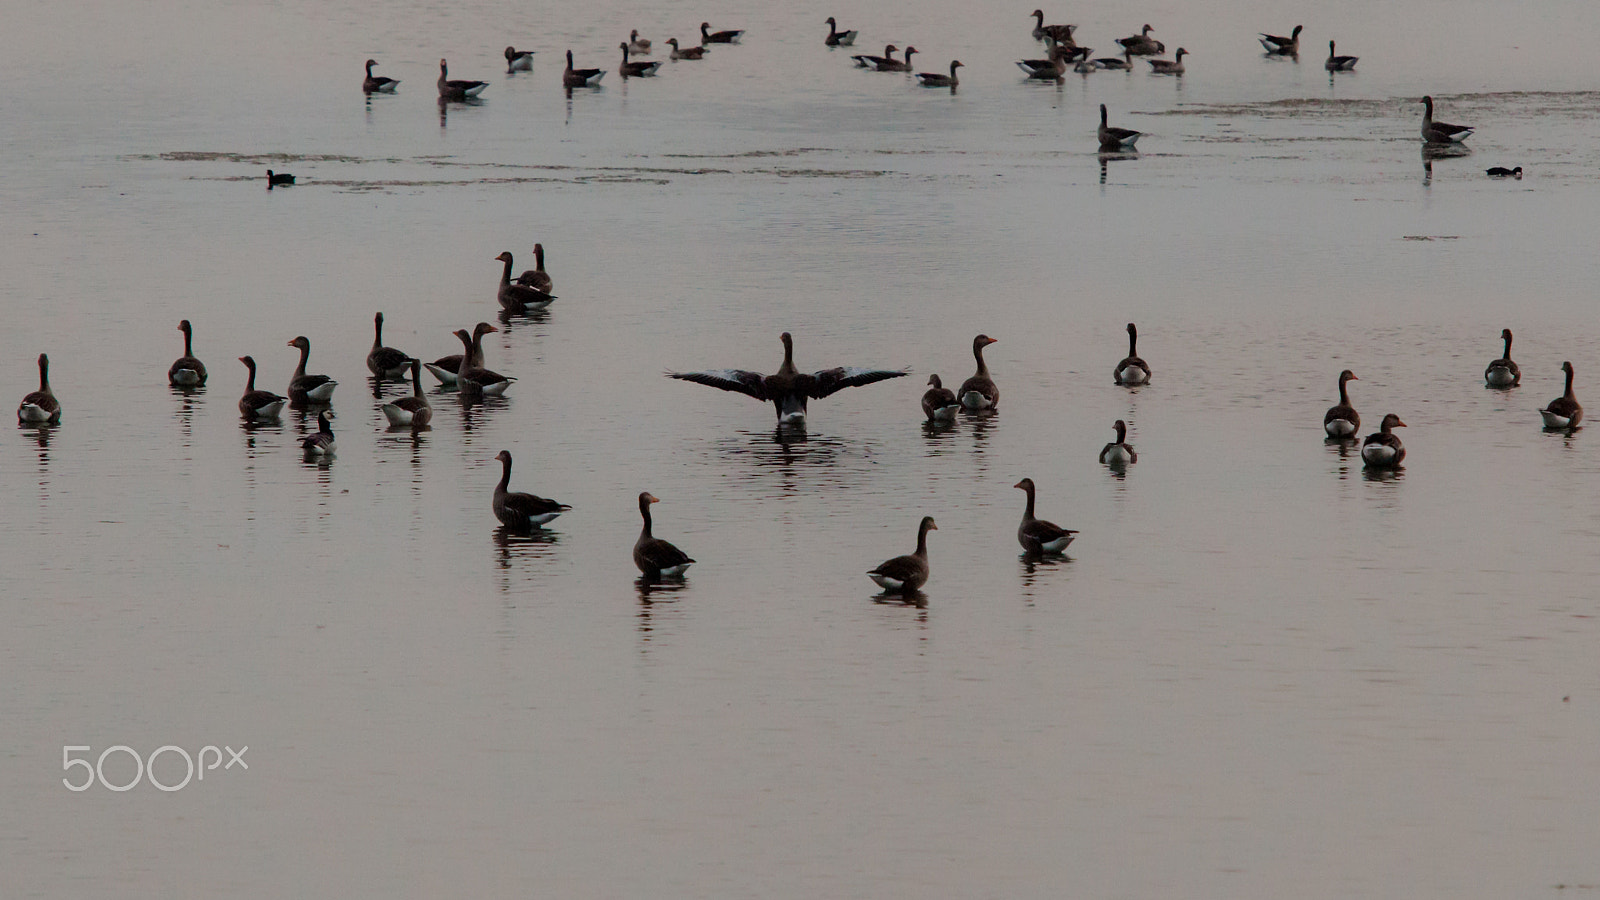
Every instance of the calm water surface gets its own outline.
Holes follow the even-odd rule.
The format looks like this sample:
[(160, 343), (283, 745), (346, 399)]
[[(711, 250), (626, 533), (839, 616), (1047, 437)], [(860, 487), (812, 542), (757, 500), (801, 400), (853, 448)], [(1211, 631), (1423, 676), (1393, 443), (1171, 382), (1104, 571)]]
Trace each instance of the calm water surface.
[[(1589, 64), (1600, 8), (1577, 3), (1089, 4), (1054, 13), (1102, 56), (1147, 20), (1190, 68), (1182, 80), (1113, 72), (1028, 85), (1010, 60), (1041, 55), (1026, 8), (593, 4), (546, 11), (508, 3), (309, 4), (71, 3), (10, 9), (0, 42), (6, 328), (0, 331), (0, 383), (19, 400), (46, 350), (66, 417), (58, 429), (0, 431), (2, 690), (0, 865), (7, 897), (511, 897), (1531, 897), (1600, 884), (1593, 829), (1600, 760), (1594, 435), (1542, 433), (1536, 409), (1561, 393), (1561, 361), (1573, 360), (1583, 398), (1600, 367), (1592, 303), (1600, 213), (1600, 97)], [(488, 365), (519, 378), (505, 399), (470, 408), (439, 392), (431, 431), (390, 433), (363, 364), (374, 311), (386, 312), (386, 342), (428, 360), (459, 349), (450, 331), (494, 318), (498, 252), (529, 263), (543, 242), (559, 301), (487, 338)], [(783, 330), (795, 333), (799, 366), (910, 366), (913, 376), (814, 401), (805, 440), (775, 435), (770, 406), (661, 377), (668, 370), (777, 368)], [(63, 787), (62, 746), (156, 748), (248, 745), (245, 762), (172, 792)], [(298, 333), (312, 339), (311, 369), (336, 377), (338, 456), (306, 464), (297, 449), (313, 418), (245, 431), (235, 408), (251, 353), (267, 389), (285, 389)], [(562, 94), (562, 52), (613, 70), (627, 30), (689, 43), (700, 20), (750, 30), (744, 42), (644, 79)], [(1407, 469), (1375, 478), (1319, 427), (1344, 367), (1367, 432), (1389, 411), (1406, 420)], [(925, 432), (917, 404), (929, 372), (958, 384), (980, 331), (1005, 398), (998, 416)], [(641, 587), (629, 562), (639, 491), (657, 494), (656, 530), (700, 560), (680, 587)], [(514, 485), (575, 507), (533, 540), (500, 534), (488, 507), (502, 448), (515, 455)], [(923, 514), (938, 518), (924, 603), (881, 602), (864, 571), (911, 548)], [(1083, 532), (1066, 559), (1030, 564), (1014, 540), (1024, 475), (1039, 483), (1040, 515)], [(967, 63), (954, 94), (850, 66), (887, 43), (917, 45), (919, 71)], [(1477, 126), (1468, 156), (1425, 159), (1416, 136), (1425, 92), (1445, 119)], [(211, 383), (186, 396), (164, 384), (188, 317)], [(1092, 135), (1102, 101), (1117, 123), (1146, 131), (1138, 158), (1099, 160)], [(1111, 384), (1130, 320), (1156, 376), (1138, 391)], [(455, 77), (491, 80), (480, 104), (437, 107), (433, 85), (441, 55)], [(1488, 392), (1480, 375), (1512, 327), (1523, 386)], [(1300, 61), (1263, 58), (1253, 36), (1306, 24)], [(1094, 462), (1121, 417), (1140, 460), (1123, 475)], [(404, 81), (396, 96), (362, 97), (360, 62)], [(862, 32), (856, 51), (823, 48), (827, 14)], [(1359, 69), (1331, 80), (1320, 64), (1331, 36)], [(539, 51), (532, 73), (504, 74), (505, 44)], [(294, 189), (263, 190), (267, 167), (298, 175)], [(120, 751), (103, 765), (113, 784), (136, 774)], [(1527, 168), (1523, 181), (1485, 179), (1495, 164)], [(175, 753), (154, 768), (169, 785), (184, 774)]]

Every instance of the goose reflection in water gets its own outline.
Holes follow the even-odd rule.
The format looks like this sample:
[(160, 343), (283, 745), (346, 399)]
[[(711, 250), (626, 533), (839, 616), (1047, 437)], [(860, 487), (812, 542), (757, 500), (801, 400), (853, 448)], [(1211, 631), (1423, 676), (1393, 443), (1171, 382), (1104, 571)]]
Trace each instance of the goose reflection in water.
[(1109, 163), (1113, 161), (1136, 160), (1140, 158), (1140, 154), (1135, 150), (1128, 151), (1102, 152), (1097, 153), (1100, 172), (1100, 185), (1107, 185), (1108, 167)]
[(1031, 603), (1035, 594), (1035, 587), (1043, 587), (1044, 579), (1052, 577), (1051, 572), (1059, 568), (1064, 572), (1071, 570), (1067, 568), (1073, 562), (1073, 558), (1065, 554), (1043, 555), (1024, 553), (1019, 554), (1020, 576), (1024, 596)]

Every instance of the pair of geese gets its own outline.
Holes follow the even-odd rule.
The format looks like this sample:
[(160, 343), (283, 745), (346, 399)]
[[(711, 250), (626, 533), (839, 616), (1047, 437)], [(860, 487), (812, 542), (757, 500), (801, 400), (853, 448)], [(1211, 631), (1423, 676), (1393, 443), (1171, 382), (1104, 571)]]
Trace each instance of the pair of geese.
[[(502, 475), (493, 493), (492, 508), (498, 520), (510, 530), (525, 533), (541, 527), (573, 507), (558, 501), (527, 493), (509, 491), (509, 484), (513, 461), (509, 451), (501, 450), (495, 458), (502, 463)], [(667, 540), (655, 537), (652, 532), (653, 524), (650, 506), (660, 500), (648, 492), (640, 492), (638, 500), (643, 525), (632, 551), (634, 563), (646, 579), (654, 581), (663, 578), (680, 578), (695, 560)]]
[[(1281, 36), (1264, 33), (1259, 33), (1259, 41), (1268, 55), (1274, 55), (1298, 57), (1300, 32), (1304, 29), (1302, 25), (1296, 25), (1289, 36)], [(1329, 54), (1325, 62), (1325, 69), (1330, 72), (1345, 71), (1353, 71), (1359, 57), (1337, 54), (1335, 41), (1329, 40)]]

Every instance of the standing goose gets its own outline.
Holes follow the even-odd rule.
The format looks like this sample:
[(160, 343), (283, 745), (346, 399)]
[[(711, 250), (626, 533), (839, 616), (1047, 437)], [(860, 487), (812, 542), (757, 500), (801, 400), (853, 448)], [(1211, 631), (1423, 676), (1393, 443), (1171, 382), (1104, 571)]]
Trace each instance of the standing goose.
[(629, 44), (629, 48), (633, 53), (641, 55), (647, 55), (651, 53), (652, 42), (648, 39), (639, 38), (639, 33), (637, 29), (632, 29), (630, 35)]
[(825, 45), (830, 47), (839, 46), (852, 46), (858, 34), (857, 30), (838, 31), (835, 18), (830, 16), (826, 21), (830, 29), (829, 33), (825, 40)]
[(483, 367), (482, 335), (499, 330), (488, 323), (479, 323), (471, 335), (464, 329), (454, 332), (464, 345), (463, 361), (457, 372), (456, 385), (465, 395), (480, 394), (488, 396), (501, 396), (515, 379), (492, 371)]
[(1181, 47), (1176, 51), (1174, 60), (1153, 59), (1148, 61), (1152, 68), (1152, 74), (1180, 76), (1184, 74), (1185, 68), (1181, 58), (1189, 51)]
[(507, 46), (504, 53), (508, 66), (508, 74), (518, 71), (531, 71), (535, 51), (517, 51), (513, 46)]
[(1359, 57), (1346, 55), (1342, 56), (1335, 54), (1335, 41), (1329, 40), (1329, 55), (1325, 63), (1325, 69), (1331, 72), (1342, 71), (1353, 71)]
[(1134, 55), (1156, 55), (1165, 52), (1164, 43), (1149, 37), (1149, 33), (1154, 29), (1148, 22), (1143, 28), (1140, 34), (1121, 39), (1116, 39), (1116, 43), (1124, 47), (1126, 51)]
[(1361, 451), (1362, 458), (1366, 466), (1373, 468), (1397, 468), (1406, 456), (1406, 450), (1398, 437), (1391, 432), (1394, 427), (1406, 427), (1397, 415), (1391, 413), (1385, 416), (1380, 426), (1380, 432), (1369, 435), (1364, 441)]
[(307, 436), (301, 440), (301, 446), (307, 456), (325, 456), (332, 455), (337, 447), (331, 425), (332, 411), (323, 408), (318, 415), (319, 431)]
[(276, 173), (269, 168), (267, 171), (268, 191), (278, 186), (293, 186), (295, 183), (295, 175), (288, 173)]
[(373, 375), (381, 379), (404, 379), (412, 361), (408, 354), (394, 348), (383, 346), (382, 335), (384, 316), (381, 311), (375, 314), (375, 337), (373, 345), (366, 359), (366, 365)]
[(324, 403), (328, 402), (338, 382), (325, 375), (307, 375), (306, 370), (310, 349), (310, 342), (305, 336), (297, 336), (286, 345), (300, 350), (300, 359), (288, 387), (288, 397), (293, 405), (302, 405), (308, 403)]
[(895, 557), (886, 561), (867, 573), (869, 578), (879, 585), (886, 593), (912, 594), (925, 584), (929, 576), (926, 543), (927, 532), (938, 529), (932, 517), (924, 516), (920, 523), (916, 550), (912, 554)]
[(408, 361), (412, 376), (413, 396), (400, 398), (381, 406), (382, 411), (392, 426), (410, 426), (414, 428), (421, 428), (429, 424), (432, 414), (432, 407), (423, 392), (420, 380), (421, 362), (415, 358)]
[(541, 310), (548, 306), (556, 297), (546, 291), (510, 281), (513, 264), (513, 255), (507, 251), (494, 258), (505, 263), (499, 284), (497, 298), (500, 305), (510, 312), (525, 312)]
[(461, 102), (476, 97), (488, 86), (488, 82), (468, 80), (452, 80), (448, 78), (447, 61), (441, 57), (440, 64), (440, 75), (437, 83), (440, 100)]
[(1475, 129), (1471, 127), (1455, 125), (1434, 121), (1433, 116), (1434, 104), (1433, 99), (1430, 95), (1424, 97), (1422, 101), (1426, 107), (1421, 128), (1421, 133), (1424, 141), (1431, 144), (1445, 144), (1464, 141)]
[(1073, 540), (1078, 531), (1062, 528), (1050, 522), (1035, 517), (1035, 485), (1031, 478), (1024, 478), (1013, 487), (1024, 491), (1026, 495), (1026, 507), (1016, 535), (1026, 554), (1033, 556), (1062, 553)]
[(785, 331), (780, 337), (784, 350), (784, 359), (778, 371), (770, 376), (744, 370), (729, 369), (682, 373), (668, 373), (668, 377), (740, 393), (774, 404), (780, 424), (803, 425), (809, 399), (821, 399), (845, 388), (864, 385), (908, 374), (908, 370), (881, 370), (858, 367), (837, 367), (807, 374), (799, 371), (793, 363), (793, 344), (791, 334)]
[(698, 60), (703, 59), (706, 49), (702, 46), (680, 48), (677, 38), (673, 38), (666, 41), (672, 48), (670, 55), (671, 60)]
[(922, 397), (922, 408), (929, 422), (946, 422), (953, 421), (960, 405), (954, 392), (942, 386), (941, 378), (936, 374), (932, 374), (927, 383), (930, 387)]
[(492, 508), (497, 519), (508, 528), (519, 531), (528, 531), (545, 524), (572, 508), (568, 505), (528, 493), (508, 491), (512, 465), (512, 457), (508, 451), (502, 450), (495, 457), (503, 466), (502, 476), (493, 493)]
[[(461, 353), (441, 357), (432, 363), (423, 364), (438, 380), (442, 386), (454, 386), (464, 357)], [(481, 339), (483, 334), (497, 330), (487, 322), (479, 322), (472, 337), (472, 345), (478, 355), (469, 361), (471, 366), (481, 367), (484, 361), (481, 355)]]
[(566, 53), (567, 64), (563, 74), (563, 84), (565, 88), (584, 87), (597, 87), (605, 74), (605, 70), (594, 68), (574, 69), (572, 50), (569, 49)]
[(533, 250), (535, 257), (535, 268), (523, 272), (517, 279), (518, 284), (528, 286), (547, 293), (553, 290), (553, 281), (544, 268), (544, 250), (541, 243), (535, 243)]
[(618, 70), (622, 78), (654, 76), (663, 62), (658, 61), (629, 62), (630, 49), (627, 42), (623, 42), (619, 45), (623, 53), (623, 61)]
[(59, 402), (51, 390), (48, 380), (48, 370), (49, 362), (46, 354), (41, 353), (38, 358), (40, 385), (38, 390), (27, 394), (20, 403), (17, 412), (19, 422), (25, 424), (44, 424), (55, 425), (60, 423), (62, 410)]
[(660, 500), (646, 491), (639, 494), (639, 507), (643, 522), (642, 530), (633, 548), (633, 560), (645, 577), (651, 579), (666, 577), (680, 577), (694, 560), (668, 541), (653, 537), (650, 505)]
[(371, 71), (377, 63), (372, 59), (368, 59), (365, 64), (366, 74), (363, 84), (363, 91), (368, 94), (377, 92), (394, 93), (399, 83), (399, 80), (381, 76), (374, 76)]
[(964, 65), (958, 60), (953, 60), (950, 65), (949, 76), (939, 73), (917, 73), (917, 77), (921, 80), (921, 84), (926, 87), (947, 87), (954, 88), (960, 83), (955, 70)]
[(1136, 353), (1137, 330), (1134, 323), (1130, 323), (1126, 326), (1129, 337), (1129, 355), (1118, 363), (1114, 371), (1114, 383), (1120, 385), (1142, 385), (1148, 383), (1151, 377), (1150, 367)]
[[(1583, 419), (1583, 409), (1576, 399), (1573, 390), (1574, 370), (1570, 361), (1565, 361), (1562, 367), (1566, 377), (1564, 394), (1552, 401), (1540, 412), (1543, 419), (1544, 427), (1553, 429), (1576, 428)], [(43, 361), (41, 356), (41, 371), (43, 366)]]
[(715, 32), (709, 32), (709, 23), (703, 21), (700, 27), (703, 44), (716, 43), (737, 43), (745, 31), (741, 30), (723, 30)]
[(255, 387), (256, 365), (254, 358), (248, 355), (237, 359), (245, 365), (249, 373), (246, 388), (238, 403), (238, 407), (243, 417), (248, 420), (272, 420), (278, 417), (288, 398), (265, 390), (260, 390)]
[(1520, 381), (1520, 370), (1516, 363), (1510, 359), (1510, 355), (1513, 336), (1509, 329), (1503, 329), (1501, 337), (1504, 341), (1504, 354), (1502, 358), (1492, 361), (1487, 367), (1484, 374), (1487, 385), (1493, 387), (1513, 387), (1518, 385)]
[(893, 54), (898, 48), (892, 44), (887, 44), (883, 56), (857, 55), (852, 56), (859, 67), (874, 69), (884, 62), (893, 62)]
[(1119, 127), (1108, 126), (1108, 112), (1105, 104), (1100, 104), (1100, 113), (1101, 119), (1097, 134), (1101, 152), (1125, 152), (1134, 151), (1136, 143), (1143, 133), (1138, 131)]
[(1330, 438), (1340, 439), (1353, 438), (1359, 428), (1360, 422), (1359, 414), (1350, 403), (1347, 392), (1347, 381), (1360, 380), (1348, 369), (1341, 372), (1339, 376), (1339, 402), (1326, 412), (1324, 422), (1325, 431)]
[(1099, 455), (1099, 462), (1116, 468), (1136, 463), (1137, 455), (1133, 448), (1126, 441), (1126, 421), (1118, 419), (1114, 424), (1116, 435), (1116, 440), (1105, 445)]
[(207, 378), (207, 371), (203, 363), (192, 355), (192, 331), (190, 321), (184, 318), (177, 327), (184, 335), (184, 355), (171, 364), (169, 371), (169, 384), (178, 387), (196, 387), (204, 384)]
[(912, 55), (918, 51), (912, 46), (908, 46), (904, 51), (902, 61), (896, 61), (891, 59), (876, 64), (876, 71), (883, 72), (911, 72), (912, 68), (910, 60)]
[(1260, 33), (1259, 41), (1268, 54), (1279, 55), (1297, 55), (1299, 36), (1304, 27), (1300, 25), (1296, 25), (1289, 37), (1278, 36)]
[(983, 348), (999, 340), (980, 334), (973, 339), (973, 351), (976, 361), (976, 372), (964, 382), (956, 393), (961, 405), (968, 410), (977, 411), (994, 409), (997, 405), (1000, 392), (991, 377), (983, 356)]

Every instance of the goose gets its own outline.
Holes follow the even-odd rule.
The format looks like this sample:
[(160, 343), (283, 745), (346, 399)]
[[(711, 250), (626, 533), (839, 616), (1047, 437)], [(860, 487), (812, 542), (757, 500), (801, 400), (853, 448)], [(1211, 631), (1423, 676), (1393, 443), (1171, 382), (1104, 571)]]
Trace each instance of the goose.
[(1099, 71), (1099, 67), (1088, 57), (1088, 53), (1092, 52), (1092, 48), (1084, 47), (1084, 56), (1077, 61), (1073, 68), (1073, 72), (1085, 75)]
[(1012, 487), (1025, 491), (1026, 497), (1026, 507), (1017, 532), (1017, 539), (1027, 554), (1033, 556), (1062, 553), (1073, 540), (1078, 531), (1062, 528), (1050, 522), (1035, 517), (1035, 485), (1031, 478), (1024, 478)]
[(929, 388), (922, 397), (922, 408), (929, 422), (944, 422), (953, 421), (960, 404), (953, 392), (943, 387), (940, 377), (936, 374), (932, 374), (928, 381)]
[[(454, 386), (463, 358), (461, 353), (441, 357), (432, 363), (423, 364), (438, 380), (442, 386)], [(481, 354), (481, 339), (483, 334), (497, 329), (485, 322), (480, 322), (474, 332), (472, 345), (478, 354), (470, 363), (473, 367), (482, 367), (483, 361)]]
[(400, 81), (396, 79), (380, 76), (374, 76), (371, 69), (377, 64), (375, 60), (369, 59), (365, 62), (366, 74), (363, 84), (363, 91), (368, 94), (379, 92), (394, 93)]
[(457, 372), (456, 385), (463, 393), (469, 395), (502, 396), (515, 379), (492, 371), (483, 367), (482, 335), (491, 332), (498, 332), (497, 328), (487, 323), (480, 323), (470, 335), (464, 328), (454, 332), (464, 345), (463, 362)]
[(1455, 125), (1434, 121), (1433, 116), (1434, 103), (1431, 95), (1423, 98), (1425, 109), (1421, 130), (1424, 141), (1431, 144), (1445, 144), (1464, 141), (1475, 129), (1471, 127)]
[(1175, 53), (1174, 60), (1153, 59), (1148, 61), (1152, 68), (1152, 74), (1180, 76), (1184, 74), (1185, 68), (1182, 59), (1188, 51), (1180, 47)]
[(973, 339), (973, 351), (976, 361), (976, 373), (964, 381), (957, 393), (961, 405), (968, 410), (976, 411), (996, 408), (1000, 391), (992, 379), (983, 356), (983, 348), (999, 340), (980, 334)]
[(531, 71), (535, 51), (517, 51), (513, 46), (507, 46), (504, 53), (508, 66), (508, 74), (519, 70), (524, 71)]
[(310, 350), (310, 342), (305, 336), (298, 336), (286, 344), (300, 350), (300, 360), (289, 384), (288, 396), (292, 404), (299, 405), (310, 403), (327, 403), (338, 383), (325, 375), (309, 375), (305, 372)]
[(579, 87), (597, 87), (600, 81), (606, 73), (605, 70), (595, 68), (575, 69), (573, 63), (573, 55), (570, 49), (566, 53), (567, 66), (563, 73), (563, 86), (568, 88)]
[(366, 359), (366, 365), (373, 375), (381, 379), (404, 379), (410, 366), (411, 358), (402, 351), (382, 345), (383, 312), (379, 311), (375, 316), (375, 337), (373, 345)]
[(1503, 178), (1508, 177), (1519, 180), (1522, 178), (1523, 170), (1521, 166), (1510, 169), (1500, 166), (1495, 166), (1486, 170), (1486, 174), (1491, 177)]
[(1501, 337), (1504, 341), (1504, 357), (1492, 361), (1486, 368), (1484, 375), (1487, 385), (1493, 387), (1514, 387), (1520, 383), (1520, 369), (1510, 357), (1513, 335), (1509, 329), (1503, 329)]
[(527, 493), (508, 491), (512, 465), (512, 455), (503, 449), (494, 458), (502, 463), (502, 477), (493, 491), (492, 509), (497, 519), (508, 528), (519, 531), (528, 531), (542, 526), (570, 509), (569, 505)]
[(204, 384), (207, 378), (207, 371), (203, 363), (192, 355), (192, 329), (189, 320), (183, 319), (177, 328), (184, 334), (184, 355), (171, 364), (168, 375), (170, 385), (177, 387), (196, 387)]
[(643, 527), (633, 549), (633, 561), (646, 578), (681, 577), (689, 566), (696, 561), (668, 541), (653, 537), (650, 504), (660, 502), (658, 498), (647, 492), (639, 494), (639, 507), (643, 522)]
[(902, 61), (887, 60), (877, 64), (876, 71), (883, 72), (908, 72), (912, 71), (910, 60), (911, 56), (918, 51), (912, 46), (908, 46), (903, 53)]
[(431, 421), (432, 407), (423, 392), (420, 380), (421, 361), (413, 358), (408, 360), (413, 386), (413, 396), (403, 397), (382, 405), (381, 410), (392, 426), (409, 426), (420, 429)]
[(1125, 51), (1135, 55), (1156, 55), (1165, 52), (1164, 43), (1148, 37), (1153, 28), (1150, 24), (1145, 24), (1140, 34), (1121, 39), (1116, 39), (1116, 43), (1124, 47)]
[(1133, 448), (1126, 441), (1126, 421), (1118, 419), (1114, 424), (1116, 435), (1116, 440), (1105, 445), (1099, 455), (1099, 462), (1116, 468), (1136, 463), (1137, 455)]
[(1031, 15), (1036, 18), (1036, 24), (1032, 31), (1032, 36), (1036, 39), (1044, 39), (1049, 38), (1069, 45), (1072, 41), (1072, 34), (1077, 25), (1044, 25), (1044, 14), (1041, 9), (1036, 9)]
[(630, 34), (629, 44), (629, 48), (633, 53), (641, 55), (647, 55), (651, 53), (652, 42), (648, 39), (639, 38), (639, 33), (637, 29), (633, 29)]
[(1151, 375), (1149, 366), (1137, 354), (1136, 349), (1137, 331), (1134, 323), (1129, 323), (1127, 327), (1129, 338), (1129, 355), (1118, 363), (1114, 371), (1114, 383), (1120, 385), (1142, 385), (1149, 382)]
[(441, 57), (440, 64), (440, 75), (437, 83), (440, 100), (459, 102), (476, 97), (488, 86), (488, 82), (468, 80), (454, 80), (448, 79), (447, 61)]
[(857, 30), (838, 31), (835, 18), (830, 16), (826, 21), (830, 28), (829, 34), (825, 39), (825, 45), (830, 47), (839, 46), (852, 46), (858, 34)]
[(1359, 57), (1337, 55), (1335, 51), (1335, 41), (1329, 40), (1329, 55), (1325, 63), (1325, 69), (1331, 72), (1342, 71), (1353, 71)]
[(681, 373), (668, 373), (668, 377), (739, 393), (774, 404), (780, 425), (803, 425), (809, 399), (821, 399), (845, 388), (869, 384), (909, 374), (909, 370), (882, 370), (857, 367), (836, 367), (807, 374), (798, 371), (793, 362), (793, 343), (791, 334), (785, 331), (780, 337), (784, 350), (784, 359), (776, 374), (766, 375), (746, 370), (728, 369)]
[(1136, 150), (1135, 146), (1143, 132), (1119, 127), (1108, 126), (1108, 112), (1105, 104), (1100, 104), (1100, 123), (1097, 133), (1101, 152), (1126, 152)]
[(295, 175), (287, 173), (275, 173), (272, 169), (267, 170), (268, 191), (278, 186), (293, 186), (295, 183)]
[(27, 394), (20, 403), (17, 412), (19, 423), (26, 424), (44, 424), (55, 425), (60, 423), (62, 410), (59, 402), (51, 390), (48, 380), (48, 370), (49, 362), (46, 354), (41, 353), (38, 358), (38, 365), (40, 376), (40, 386), (38, 390)]
[(929, 576), (926, 545), (927, 532), (938, 529), (932, 516), (924, 516), (920, 522), (916, 549), (912, 554), (895, 557), (886, 561), (866, 574), (887, 593), (911, 594), (915, 592), (925, 584)]
[(1044, 80), (1060, 80), (1064, 75), (1067, 68), (1068, 51), (1058, 45), (1052, 49), (1049, 60), (1016, 60), (1018, 67), (1026, 73), (1029, 79)]
[(237, 359), (246, 366), (249, 373), (246, 388), (238, 403), (241, 414), (246, 420), (270, 420), (278, 417), (288, 398), (265, 390), (255, 388), (256, 364), (253, 357), (247, 355)]
[(867, 55), (855, 55), (851, 57), (859, 67), (868, 68), (876, 68), (881, 64), (887, 62), (893, 62), (893, 54), (898, 48), (892, 44), (887, 44), (882, 57)]
[(1398, 437), (1391, 432), (1394, 427), (1406, 427), (1397, 415), (1391, 413), (1385, 416), (1380, 426), (1380, 432), (1367, 436), (1361, 450), (1361, 456), (1366, 466), (1373, 468), (1397, 468), (1406, 456), (1405, 448)]
[(686, 48), (680, 48), (677, 39), (673, 38), (665, 42), (673, 47), (669, 57), (673, 60), (698, 60), (702, 59), (707, 49), (702, 46), (698, 46)]
[[(1582, 406), (1576, 400), (1573, 390), (1574, 368), (1569, 360), (1561, 365), (1566, 377), (1564, 394), (1552, 401), (1540, 412), (1543, 419), (1544, 427), (1552, 429), (1575, 428), (1581, 423), (1583, 416)], [(43, 370), (43, 361), (41, 357), (41, 373)]]
[(744, 30), (725, 30), (714, 32), (709, 32), (709, 23), (703, 21), (700, 27), (703, 44), (716, 43), (737, 43), (744, 33)]
[(1041, 69), (1055, 71), (1058, 57), (1063, 62), (1070, 62), (1076, 59), (1086, 59), (1093, 49), (1091, 48), (1059, 43), (1052, 38), (1046, 37), (1047, 57), (1042, 59), (1025, 59), (1016, 61), (1018, 66), (1030, 74)]
[(947, 87), (954, 88), (960, 83), (955, 70), (964, 65), (958, 60), (952, 60), (949, 75), (945, 75), (941, 73), (917, 73), (917, 77), (921, 80), (921, 84), (926, 87)]
[(494, 259), (503, 262), (504, 266), (498, 289), (498, 301), (503, 308), (512, 312), (524, 312), (541, 310), (547, 307), (556, 297), (547, 292), (527, 285), (511, 282), (511, 274), (513, 266), (513, 255), (507, 250)]
[(331, 426), (332, 411), (325, 408), (318, 413), (319, 431), (307, 436), (301, 440), (301, 446), (307, 456), (325, 456), (332, 455), (336, 448), (336, 441)]
[[(529, 270), (525, 270), (518, 278), (516, 283), (530, 287), (547, 293), (553, 290), (553, 281), (544, 268), (544, 251), (542, 244), (536, 243), (533, 249), (535, 257), (535, 267)], [(658, 61), (652, 65), (659, 65)]]
[(622, 78), (635, 77), (643, 77), (654, 76), (663, 62), (659, 61), (629, 62), (630, 49), (627, 42), (623, 42), (619, 45), (623, 53), (623, 61), (618, 70)]
[(1259, 41), (1268, 54), (1279, 55), (1297, 55), (1299, 36), (1304, 27), (1300, 25), (1296, 25), (1289, 37), (1276, 36), (1264, 33), (1260, 33)]
[(1125, 49), (1123, 57), (1096, 58), (1093, 62), (1101, 68), (1111, 70), (1133, 71), (1132, 52)]
[(1339, 387), (1339, 402), (1326, 412), (1324, 422), (1325, 431), (1330, 438), (1340, 439), (1353, 438), (1359, 428), (1360, 422), (1359, 414), (1350, 403), (1347, 391), (1347, 381), (1360, 380), (1348, 369), (1341, 372), (1338, 379)]

